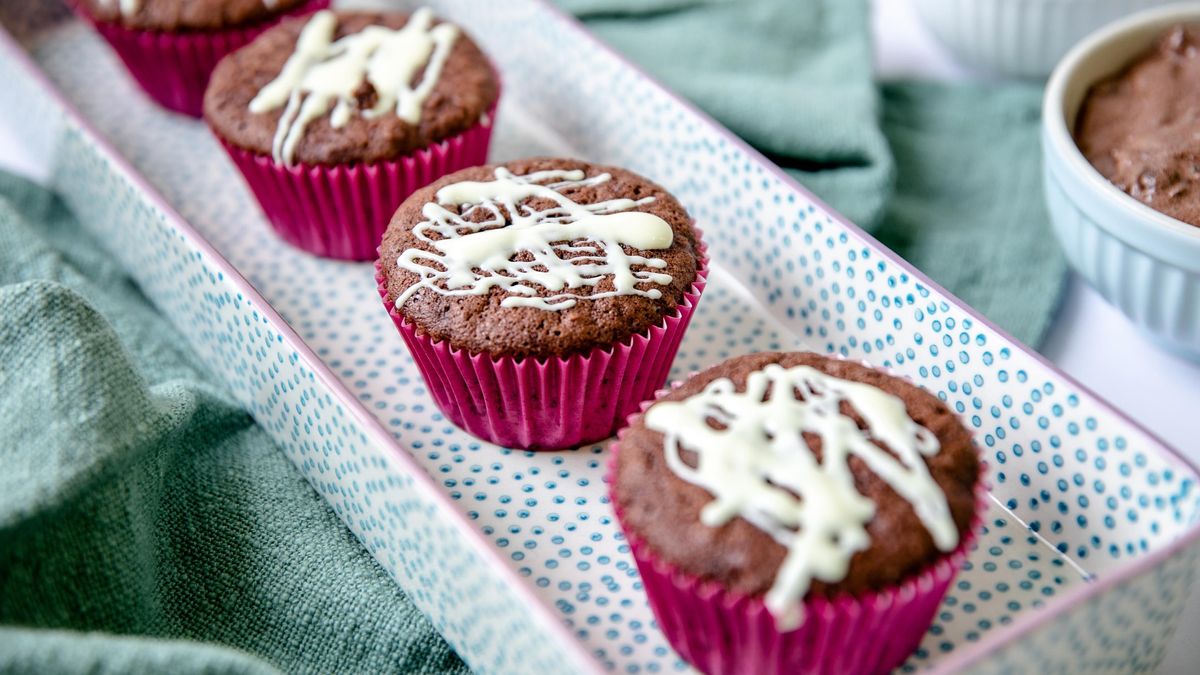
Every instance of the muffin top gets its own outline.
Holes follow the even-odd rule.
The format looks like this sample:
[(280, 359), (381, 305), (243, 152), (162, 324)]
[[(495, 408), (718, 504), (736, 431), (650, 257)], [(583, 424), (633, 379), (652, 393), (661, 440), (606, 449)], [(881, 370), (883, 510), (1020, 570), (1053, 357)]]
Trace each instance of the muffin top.
[(388, 298), (419, 331), (458, 349), (520, 358), (562, 356), (620, 343), (660, 323), (680, 304), (696, 279), (700, 256), (696, 235), (686, 210), (665, 189), (630, 171), (568, 159), (538, 158), (466, 169), (443, 178), (410, 196), (399, 208), (382, 239), (381, 262)]
[(465, 131), (481, 122), (498, 98), (499, 86), (491, 64), (471, 39), (456, 26), (436, 20), (427, 8), (411, 14), (321, 11), (309, 17), (287, 19), (221, 61), (213, 73), (204, 100), (204, 118), (220, 137), (236, 146), (286, 164), (330, 165), (393, 160)]
[(1121, 72), (1096, 84), (1090, 89), (1078, 115), (1075, 136), (1080, 149), (1094, 167), (1117, 187), (1155, 210), (1195, 226), (1200, 226), (1200, 25), (1179, 25), (1169, 30), (1149, 49)]
[(798, 622), (802, 598), (856, 594), (896, 587), (955, 548), (970, 526), (981, 465), (967, 430), (938, 398), (907, 382), (861, 364), (804, 352), (754, 354), (731, 359), (697, 374), (655, 402), (621, 435), (613, 479), (614, 500), (624, 528), (643, 541), (659, 558), (696, 577), (711, 580), (737, 593), (763, 597), (779, 623)]
[(260, 22), (286, 12), (302, 4), (308, 0), (77, 0), (89, 14), (99, 20), (120, 23), (130, 28), (154, 31), (175, 32), (221, 29)]

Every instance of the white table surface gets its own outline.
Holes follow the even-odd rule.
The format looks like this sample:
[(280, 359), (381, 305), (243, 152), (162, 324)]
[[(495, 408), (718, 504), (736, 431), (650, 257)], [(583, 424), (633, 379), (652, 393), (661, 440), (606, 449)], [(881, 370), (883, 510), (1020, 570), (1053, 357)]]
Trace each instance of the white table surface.
[[(1200, 407), (1200, 365), (1162, 351), (1140, 334), (1124, 317), (1077, 277), (1072, 275), (1062, 307), (1042, 352), (1063, 370), (1200, 463), (1200, 451), (1195, 416)], [(876, 47), (876, 69), (884, 78), (909, 76), (955, 80), (981, 76), (955, 63), (951, 55), (942, 48), (921, 24), (909, 0), (875, 0), (873, 25)], [(1194, 593), (1160, 672), (1172, 675), (1190, 675), (1200, 670), (1200, 595)], [(44, 180), (49, 172), (48, 158), (35, 155), (0, 117), (0, 168)], [(1046, 238), (1053, 238), (1047, 225)]]

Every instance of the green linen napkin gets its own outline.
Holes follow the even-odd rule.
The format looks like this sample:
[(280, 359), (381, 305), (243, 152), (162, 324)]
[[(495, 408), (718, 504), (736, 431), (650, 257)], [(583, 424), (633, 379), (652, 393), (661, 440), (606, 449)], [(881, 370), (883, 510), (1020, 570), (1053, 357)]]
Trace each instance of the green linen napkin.
[(454, 653), (266, 435), (198, 362), (180, 337), (54, 196), (33, 185), (0, 173), (0, 477), (0, 673), (123, 673), (156, 672), (254, 674), (278, 672), (468, 672)]
[(868, 4), (863, 0), (557, 0), (583, 20), (587, 27), (775, 161), (812, 191), (934, 279), (1021, 340), (1035, 347), (1041, 342), (1062, 294), (1067, 269), (1049, 230), (1040, 181), (1039, 111), (1042, 87), (1026, 83), (972, 85), (899, 82), (877, 86), (872, 75)]

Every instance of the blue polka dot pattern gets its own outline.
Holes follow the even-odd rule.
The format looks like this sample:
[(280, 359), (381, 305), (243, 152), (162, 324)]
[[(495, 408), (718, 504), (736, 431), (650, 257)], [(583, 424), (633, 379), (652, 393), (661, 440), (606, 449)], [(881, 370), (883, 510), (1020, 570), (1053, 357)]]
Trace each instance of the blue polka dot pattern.
[[(671, 375), (677, 378), (724, 358), (754, 350), (806, 348), (872, 361), (911, 377), (947, 402), (967, 422), (990, 465), (994, 501), (985, 517), (986, 529), (920, 648), (904, 669), (962, 665), (990, 646), (998, 649), (977, 667), (999, 670), (1066, 670), (1075, 662), (1115, 671), (1154, 664), (1191, 583), (1195, 547), (1082, 603), (1069, 602), (1194, 531), (1199, 495), (1194, 470), (1163, 453), (1162, 447), (919, 279), (698, 117), (535, 3), (469, 4), (455, 0), (436, 4), (446, 13), (463, 19), (507, 73), (495, 149), (498, 159), (537, 153), (571, 154), (631, 167), (660, 181), (681, 198), (705, 232), (715, 262), (713, 275)], [(375, 295), (370, 266), (318, 260), (288, 248), (274, 237), (216, 144), (196, 122), (164, 114), (141, 99), (102, 44), (73, 22), (47, 31), (35, 43), (35, 58), (101, 132), (216, 249), (222, 252), (298, 333), (323, 365), (289, 343), (266, 309), (116, 168), (86, 133), (68, 124), (56, 181), (136, 274), (147, 294), (169, 314), (340, 516), (477, 670), (559, 673), (587, 668), (588, 654), (610, 671), (652, 673), (685, 670), (659, 633), (605, 494), (603, 447), (540, 455), (498, 448), (465, 436), (442, 418)], [(39, 110), (53, 110), (14, 61), (0, 59), (0, 75)], [(1006, 648), (997, 641), (1056, 611), (1054, 620)], [(38, 115), (28, 126), (47, 127), (55, 114)], [(556, 58), (544, 58), (548, 40), (559, 46)], [(408, 472), (406, 452), (420, 469)]]

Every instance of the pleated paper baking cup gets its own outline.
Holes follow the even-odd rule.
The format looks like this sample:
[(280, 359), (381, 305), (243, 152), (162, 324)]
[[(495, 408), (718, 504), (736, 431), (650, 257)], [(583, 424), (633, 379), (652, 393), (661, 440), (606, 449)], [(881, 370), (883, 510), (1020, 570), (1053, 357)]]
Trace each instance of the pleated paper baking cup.
[(223, 57), (246, 44), (285, 17), (306, 15), (328, 7), (331, 0), (310, 0), (285, 13), (250, 25), (220, 30), (172, 32), (132, 29), (115, 22), (97, 20), (76, 4), (76, 12), (93, 25), (113, 48), (144, 92), (164, 108), (197, 118), (201, 117), (204, 93), (212, 72)]
[(276, 162), (272, 157), (242, 149), (218, 138), (243, 175), (269, 221), (280, 237), (292, 245), (319, 256), (356, 261), (374, 260), (384, 231), (398, 207), (412, 193), (449, 173), (486, 163), (495, 116), (495, 105), (476, 125), (464, 132), (398, 159), (368, 164), (287, 166)]
[(708, 271), (704, 246), (700, 244), (696, 280), (674, 312), (655, 326), (618, 344), (560, 358), (522, 359), (459, 350), (418, 331), (387, 298), (386, 280), (377, 261), (376, 276), (379, 292), (388, 311), (408, 347), (439, 409), (455, 424), (474, 436), (507, 447), (534, 450), (554, 450), (571, 448), (611, 437), (622, 422), (663, 385), (705, 284)]
[[(707, 675), (771, 675), (800, 674), (887, 673), (899, 666), (916, 650), (933, 620), (938, 608), (977, 539), (986, 505), (985, 466), (981, 463), (980, 476), (975, 486), (976, 506), (971, 525), (957, 547), (897, 587), (861, 596), (842, 595), (833, 599), (813, 598), (804, 600), (804, 622), (796, 630), (780, 632), (762, 597), (742, 594), (686, 572), (659, 557), (646, 542), (624, 525), (624, 515), (613, 491), (616, 461), (627, 424), (612, 444), (607, 473), (609, 497), (637, 565), (649, 603), (661, 630), (680, 656)], [(641, 405), (641, 413), (650, 406), (649, 400)], [(668, 389), (657, 392), (656, 398), (665, 394)]]

